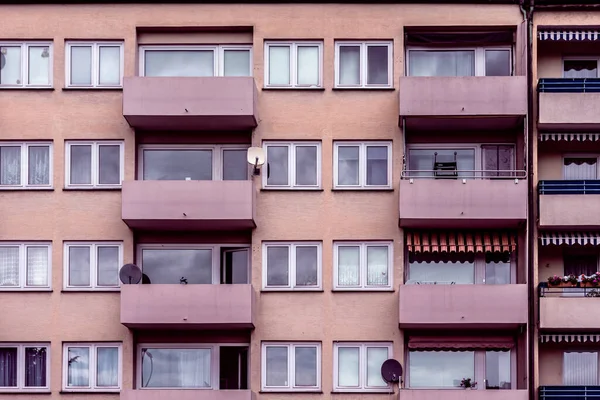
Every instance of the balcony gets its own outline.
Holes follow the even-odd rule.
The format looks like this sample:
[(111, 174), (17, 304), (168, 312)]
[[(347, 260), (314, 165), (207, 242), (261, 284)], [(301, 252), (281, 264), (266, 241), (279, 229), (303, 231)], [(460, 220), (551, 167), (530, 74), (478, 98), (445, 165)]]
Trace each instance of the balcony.
[(254, 291), (250, 284), (215, 285), (205, 284), (174, 285), (169, 284), (142, 284), (138, 285), (121, 285), (121, 323), (129, 328), (138, 329), (254, 329)]
[(399, 193), (399, 224), (403, 227), (433, 227), (442, 228), (451, 227), (476, 228), (480, 227), (491, 228), (500, 228), (515, 227), (526, 220), (527, 212), (527, 184), (525, 180), (515, 181), (515, 179), (449, 179), (415, 178), (413, 179), (401, 179)]
[(539, 98), (539, 105), (538, 126), (542, 129), (597, 129), (600, 125), (600, 114), (596, 111), (600, 105), (600, 78), (546, 78), (539, 80), (538, 86)]
[(540, 329), (545, 329), (555, 331), (575, 331), (579, 332), (583, 331), (600, 330), (600, 293), (598, 289), (581, 287), (568, 288), (566, 292), (563, 288), (549, 287), (545, 283), (540, 285), (539, 293), (540, 297), (539, 307)]
[(120, 391), (120, 400), (170, 400), (174, 399), (181, 400), (254, 400), (256, 396), (249, 390), (192, 390), (188, 389), (182, 390), (169, 390), (159, 389), (137, 390), (125, 389)]
[(598, 209), (598, 203), (600, 196), (593, 195), (600, 195), (600, 180), (578, 180), (580, 181), (551, 180), (539, 181), (539, 209), (540, 213), (539, 222), (539, 226), (543, 228), (593, 228), (600, 225), (600, 209)]
[(123, 115), (131, 127), (142, 130), (169, 130), (190, 131), (213, 130), (247, 130), (255, 128), (258, 122), (257, 109), (257, 91), (253, 77), (125, 77), (123, 89)]
[(587, 400), (598, 399), (600, 396), (600, 386), (539, 386), (539, 400)]
[(514, 328), (527, 323), (528, 313), (528, 300), (527, 285), (523, 284), (495, 285), (482, 285), (460, 284), (453, 285), (419, 284), (415, 285), (401, 285), (399, 292), (399, 322), (400, 328), (464, 329), (479, 328)]
[(131, 229), (182, 230), (231, 230), (252, 229), (256, 227), (254, 220), (255, 193), (252, 181), (149, 181), (138, 180), (122, 182), (122, 219)]
[(401, 392), (401, 396), (403, 400), (437, 400), (441, 399), (448, 400), (528, 400), (528, 390), (446, 390), (412, 389), (403, 389)]

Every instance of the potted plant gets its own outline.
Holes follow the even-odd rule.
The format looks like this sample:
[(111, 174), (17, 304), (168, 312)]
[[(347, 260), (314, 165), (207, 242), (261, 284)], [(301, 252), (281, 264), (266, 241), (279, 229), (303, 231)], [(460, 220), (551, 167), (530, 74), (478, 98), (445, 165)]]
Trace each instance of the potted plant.
[(470, 390), (475, 387), (476, 387), (477, 383), (478, 382), (474, 382), (471, 378), (463, 378), (461, 381), (461, 382), (460, 386), (465, 388), (466, 390)]

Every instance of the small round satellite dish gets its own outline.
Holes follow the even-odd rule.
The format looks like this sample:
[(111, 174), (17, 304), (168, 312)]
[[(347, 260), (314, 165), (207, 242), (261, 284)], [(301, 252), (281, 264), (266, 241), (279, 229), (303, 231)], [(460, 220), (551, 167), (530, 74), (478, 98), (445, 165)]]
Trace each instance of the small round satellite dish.
[(133, 264), (125, 264), (120, 270), (119, 275), (120, 279), (123, 284), (137, 284), (141, 281), (142, 277), (142, 271), (137, 265)]
[(259, 166), (264, 164), (265, 162), (265, 153), (262, 147), (250, 147), (247, 152), (247, 159), (248, 163), (255, 166)]
[(388, 359), (382, 364), (381, 371), (382, 378), (388, 383), (398, 383), (402, 376), (402, 366), (397, 360), (393, 359)]

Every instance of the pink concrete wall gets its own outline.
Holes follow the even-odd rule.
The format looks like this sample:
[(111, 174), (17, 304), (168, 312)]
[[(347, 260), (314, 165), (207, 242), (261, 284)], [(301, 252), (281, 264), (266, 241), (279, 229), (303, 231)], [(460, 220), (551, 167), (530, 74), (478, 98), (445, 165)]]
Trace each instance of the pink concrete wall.
[(404, 400), (437, 400), (441, 399), (448, 400), (528, 400), (528, 390), (442, 390), (418, 390), (414, 389), (412, 390), (401, 390), (400, 397)]
[(600, 210), (598, 207), (600, 199), (597, 195), (539, 195), (539, 227), (586, 228), (592, 228), (600, 225)]
[(600, 302), (597, 298), (575, 297), (544, 297), (540, 299), (540, 329), (569, 330), (575, 331), (590, 330), (600, 330)]
[(600, 102), (600, 93), (539, 93), (539, 104), (538, 127), (548, 129), (555, 129), (559, 128), (566, 129), (588, 129), (597, 128), (600, 123), (600, 114), (597, 113), (597, 109)]
[(255, 394), (248, 390), (153, 390), (126, 390), (121, 392), (120, 396), (120, 400), (171, 400), (175, 399), (180, 400), (252, 400), (256, 398)]

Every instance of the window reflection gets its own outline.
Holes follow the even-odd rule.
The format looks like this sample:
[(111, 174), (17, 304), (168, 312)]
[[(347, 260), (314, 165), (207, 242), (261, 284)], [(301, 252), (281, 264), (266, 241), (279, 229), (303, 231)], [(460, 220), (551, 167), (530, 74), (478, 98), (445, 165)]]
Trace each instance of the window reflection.
[(213, 271), (212, 260), (212, 249), (144, 249), (142, 252), (142, 266), (143, 272), (149, 281), (143, 283), (162, 284), (177, 284), (182, 283), (182, 278), (189, 284), (211, 284)]
[(211, 349), (172, 349), (142, 348), (142, 387), (157, 388), (207, 388), (211, 387)]

